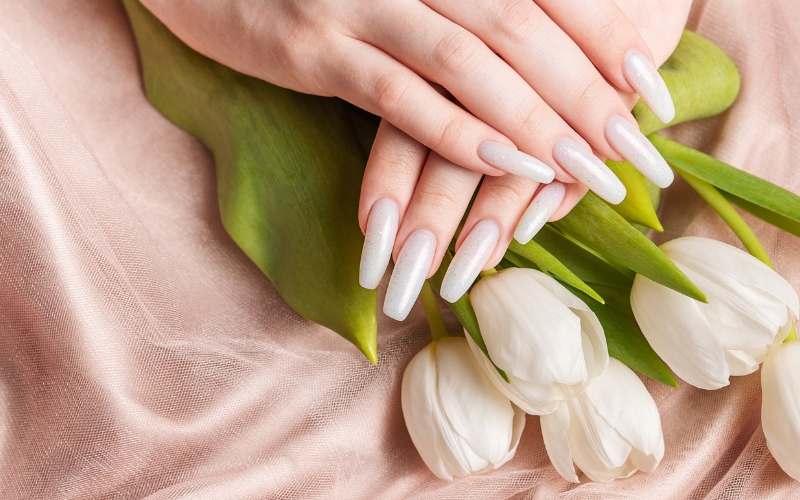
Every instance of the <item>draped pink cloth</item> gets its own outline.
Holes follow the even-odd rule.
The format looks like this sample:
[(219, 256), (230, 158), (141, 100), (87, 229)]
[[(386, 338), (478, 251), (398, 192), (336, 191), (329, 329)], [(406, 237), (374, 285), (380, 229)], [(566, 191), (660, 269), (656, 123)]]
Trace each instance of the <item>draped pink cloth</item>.
[[(5, 0), (0, 3), (0, 395), (0, 499), (42, 499), (481, 498), (800, 498), (800, 484), (783, 473), (769, 454), (760, 425), (759, 374), (733, 379), (730, 387), (710, 393), (684, 385), (677, 390), (647, 380), (662, 416), (667, 451), (659, 470), (608, 484), (564, 482), (550, 465), (543, 446), (538, 417), (529, 417), (516, 458), (496, 472), (447, 482), (433, 477), (416, 453), (402, 420), (399, 389), (404, 366), (429, 339), (421, 307), (403, 324), (380, 317), (380, 364), (375, 368), (339, 336), (299, 317), (280, 298), (273, 287), (224, 232), (218, 215), (212, 159), (199, 142), (167, 121), (144, 98), (133, 37), (120, 3), (107, 0)], [(734, 59), (743, 75), (742, 96), (723, 116), (678, 127), (672, 136), (796, 192), (800, 191), (800, 50), (800, 3), (783, 1), (714, 0), (696, 4), (688, 25), (721, 45)], [(659, 242), (684, 234), (700, 234), (734, 242), (732, 234), (684, 184), (668, 189), (662, 219), (668, 229)], [(781, 273), (800, 287), (800, 241), (749, 218)], [(448, 327), (458, 332), (457, 321), (447, 315)]]

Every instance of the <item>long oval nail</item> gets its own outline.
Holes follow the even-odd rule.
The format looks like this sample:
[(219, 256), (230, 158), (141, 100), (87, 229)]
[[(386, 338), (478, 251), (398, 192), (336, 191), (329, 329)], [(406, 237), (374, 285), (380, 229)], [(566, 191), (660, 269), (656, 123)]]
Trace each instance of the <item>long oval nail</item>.
[(569, 137), (562, 136), (554, 143), (553, 154), (554, 158), (562, 167), (599, 196), (612, 204), (620, 204), (626, 196), (626, 188), (610, 169), (587, 149)]
[(544, 163), (529, 155), (504, 144), (492, 141), (482, 141), (478, 148), (478, 153), (479, 157), (489, 164), (504, 171), (542, 183), (551, 183), (555, 177), (554, 171)]
[(605, 136), (614, 149), (628, 161), (632, 164), (647, 178), (659, 187), (665, 188), (672, 184), (675, 174), (664, 159), (648, 139), (632, 124), (621, 116), (616, 114), (608, 120), (605, 129)]
[(623, 58), (623, 72), (626, 78), (652, 112), (665, 124), (671, 122), (675, 116), (674, 104), (666, 84), (651, 61), (641, 52), (636, 49), (630, 49)]
[(360, 265), (359, 282), (362, 287), (369, 289), (377, 288), (387, 268), (397, 232), (399, 219), (399, 210), (395, 201), (387, 197), (377, 201), (370, 210), (364, 244), (362, 251)]
[(388, 316), (396, 320), (401, 321), (407, 317), (413, 306), (420, 292), (432, 262), (436, 248), (436, 239), (433, 233), (427, 229), (418, 229), (408, 237), (400, 253), (389, 283), (384, 303), (383, 311)]
[(490, 218), (479, 222), (474, 226), (454, 257), (446, 273), (441, 286), (440, 295), (443, 299), (451, 303), (455, 302), (464, 295), (475, 280), (495, 249), (499, 238), (499, 225)]
[(560, 205), (564, 198), (566, 193), (566, 189), (563, 183), (557, 181), (542, 188), (529, 206), (518, 224), (513, 237), (522, 244), (526, 244), (537, 234)]

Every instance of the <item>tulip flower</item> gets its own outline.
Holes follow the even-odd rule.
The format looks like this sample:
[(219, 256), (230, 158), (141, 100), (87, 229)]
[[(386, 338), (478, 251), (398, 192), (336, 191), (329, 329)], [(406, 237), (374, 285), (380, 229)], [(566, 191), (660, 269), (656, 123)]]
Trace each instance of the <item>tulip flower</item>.
[(782, 469), (792, 478), (800, 480), (800, 384), (800, 341), (791, 341), (780, 345), (767, 356), (763, 366), (761, 375), (763, 399), (761, 413), (762, 425), (767, 441), (768, 448)]
[(793, 316), (797, 317), (800, 306), (797, 294), (789, 283), (768, 266), (745, 252), (719, 241), (697, 237), (684, 237), (666, 243), (660, 247), (675, 263), (708, 297), (707, 305), (696, 301), (639, 275), (635, 278), (631, 294), (631, 305), (640, 328), (655, 351), (674, 372), (689, 384), (705, 389), (716, 389), (728, 385), (730, 375), (745, 375), (756, 371), (768, 352), (782, 342), (790, 332)]
[(579, 483), (572, 461), (593, 481), (604, 482), (620, 478), (628, 477), (638, 471), (651, 472), (659, 465), (664, 453), (664, 444), (659, 413), (654, 401), (637, 375), (618, 360), (612, 358), (604, 372), (593, 380), (583, 393), (576, 397), (561, 403), (555, 412), (541, 417), (542, 432), (547, 453), (558, 472), (569, 481)]
[[(540, 272), (532, 269), (510, 268), (481, 279), (473, 288), (470, 297), (491, 361), (480, 351), (468, 335), (468, 340), (482, 368), (498, 389), (514, 403), (528, 413), (540, 415), (554, 411), (560, 402), (578, 395), (592, 379), (604, 370), (608, 362), (607, 345), (602, 326), (593, 312), (584, 303), (555, 280)], [(492, 363), (506, 372), (509, 383), (501, 377)]]
[(428, 345), (411, 360), (404, 373), (401, 396), (403, 413), (410, 436), (426, 465), (439, 478), (450, 480), (455, 476), (464, 476), (496, 469), (514, 457), (525, 422), (525, 414), (497, 390), (482, 371), (463, 338), (446, 337)]

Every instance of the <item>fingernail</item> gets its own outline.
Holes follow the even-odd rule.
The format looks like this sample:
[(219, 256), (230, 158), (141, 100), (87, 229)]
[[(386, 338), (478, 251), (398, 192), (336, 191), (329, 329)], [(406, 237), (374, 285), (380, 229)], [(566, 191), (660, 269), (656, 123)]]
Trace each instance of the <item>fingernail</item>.
[(555, 174), (551, 168), (542, 162), (531, 156), (518, 150), (501, 143), (490, 141), (483, 141), (478, 148), (478, 153), (479, 157), (489, 164), (506, 172), (533, 180), (542, 183), (549, 183), (553, 181)]
[(522, 244), (526, 244), (537, 234), (560, 205), (564, 198), (566, 193), (566, 189), (563, 183), (558, 182), (554, 182), (541, 189), (529, 206), (518, 224), (513, 237)]
[(647, 178), (660, 188), (667, 188), (674, 180), (674, 175), (672, 170), (664, 159), (648, 139), (632, 124), (621, 116), (616, 114), (608, 120), (605, 129), (605, 136), (614, 149), (633, 165)]
[(359, 282), (362, 287), (369, 289), (377, 288), (388, 266), (398, 227), (399, 213), (398, 205), (391, 199), (385, 198), (376, 202), (370, 210), (364, 244), (361, 256)]
[(383, 310), (386, 315), (396, 320), (401, 321), (407, 317), (415, 302), (420, 292), (434, 256), (436, 247), (436, 239), (432, 232), (426, 229), (419, 229), (410, 235), (403, 246), (392, 274), (388, 287)]
[(555, 141), (553, 152), (554, 159), (566, 170), (600, 197), (612, 204), (618, 204), (623, 201), (626, 195), (626, 188), (610, 169), (587, 149), (569, 137), (561, 137)]
[(474, 226), (456, 254), (447, 270), (441, 286), (440, 295), (443, 299), (451, 303), (455, 302), (464, 295), (475, 280), (496, 247), (499, 237), (499, 227), (495, 221), (486, 219), (479, 222)]
[(635, 49), (631, 49), (625, 55), (623, 61), (623, 71), (626, 78), (652, 112), (665, 124), (671, 122), (675, 116), (674, 104), (666, 84), (650, 60), (641, 52)]

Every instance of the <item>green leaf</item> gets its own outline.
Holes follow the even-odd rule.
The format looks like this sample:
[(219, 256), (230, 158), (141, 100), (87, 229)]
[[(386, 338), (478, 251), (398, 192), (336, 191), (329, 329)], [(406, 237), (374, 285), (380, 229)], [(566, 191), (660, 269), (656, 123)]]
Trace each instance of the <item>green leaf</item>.
[(784, 231), (794, 235), (800, 238), (800, 223), (789, 218), (749, 202), (743, 199), (724, 191), (720, 191), (722, 195), (732, 203), (738, 206), (742, 209), (760, 219)]
[[(675, 104), (676, 115), (669, 126), (683, 122), (716, 115), (724, 111), (736, 100), (740, 87), (740, 79), (738, 71), (734, 63), (722, 50), (709, 40), (688, 30), (684, 30), (681, 40), (672, 55), (660, 68), (659, 72), (666, 83)], [(667, 127), (649, 109), (643, 102), (639, 101), (633, 109), (633, 114), (637, 121), (643, 134), (647, 135)]]
[(639, 224), (662, 233), (663, 228), (657, 216), (645, 177), (628, 162), (615, 162), (607, 159), (606, 163), (626, 187), (627, 194), (624, 200), (618, 205), (608, 205), (631, 223)]
[(630, 301), (631, 287), (626, 288), (612, 287), (604, 285), (593, 285), (594, 288), (598, 293), (602, 295), (606, 302), (606, 305), (623, 314), (631, 320), (635, 320)]
[(139, 48), (146, 92), (152, 104), (177, 125), (200, 139), (215, 157), (221, 218), (228, 233), (267, 276), (290, 306), (300, 314), (335, 331), (355, 344), (373, 363), (377, 361), (376, 293), (358, 286), (358, 270), (363, 237), (356, 221), (360, 184), (365, 164), (366, 134), (356, 134), (350, 108), (343, 101), (297, 93), (236, 72), (201, 55), (186, 46), (136, 0), (124, 0)]
[[(603, 298), (571, 271), (554, 256), (537, 243), (535, 241), (531, 241), (524, 245), (513, 239), (509, 246), (509, 251), (513, 254), (518, 255), (534, 263), (539, 270), (555, 278), (580, 290), (598, 302), (604, 303)], [(515, 262), (512, 256), (508, 256), (509, 261)]]
[(592, 249), (611, 262), (616, 262), (660, 284), (700, 301), (707, 302), (705, 295), (653, 242), (633, 227), (592, 192), (588, 192), (581, 201), (567, 216), (554, 223), (558, 229)]
[(593, 285), (602, 284), (610, 286), (631, 288), (633, 276), (627, 276), (619, 270), (583, 248), (564, 236), (550, 224), (546, 224), (544, 228), (537, 234), (533, 240), (553, 255), (582, 280)]
[(653, 134), (648, 137), (666, 160), (676, 168), (684, 171), (719, 189), (760, 207), (789, 219), (795, 223), (800, 222), (800, 196), (756, 176), (745, 172), (703, 153), (670, 140), (657, 134)]
[(641, 331), (634, 321), (620, 312), (607, 305), (603, 305), (591, 300), (583, 293), (570, 287), (567, 287), (577, 296), (583, 300), (595, 314), (603, 327), (608, 345), (609, 355), (617, 359), (631, 368), (647, 376), (672, 387), (678, 387), (678, 383), (668, 368), (651, 347)]
[[(469, 300), (468, 294), (465, 294), (454, 303), (447, 302), (448, 306), (473, 340), (478, 347), (486, 356), (491, 361), (485, 342), (482, 337), (479, 325), (473, 308)], [(453, 256), (449, 249), (445, 254), (438, 270), (428, 281), (436, 292), (439, 293), (447, 269), (452, 261)], [(494, 365), (498, 372), (506, 382), (510, 382), (504, 371)]]

